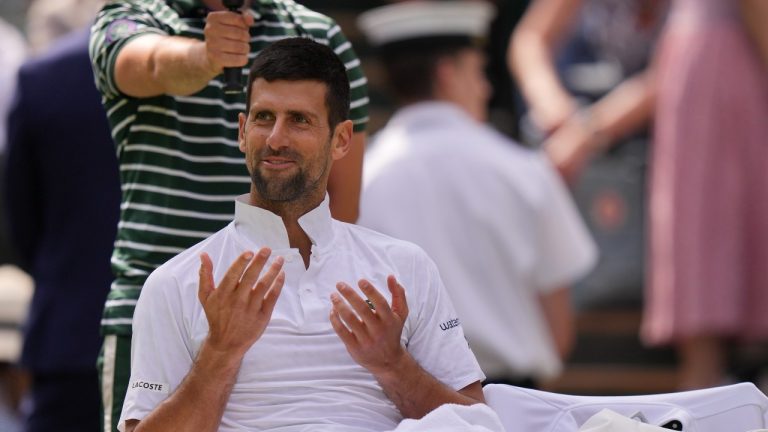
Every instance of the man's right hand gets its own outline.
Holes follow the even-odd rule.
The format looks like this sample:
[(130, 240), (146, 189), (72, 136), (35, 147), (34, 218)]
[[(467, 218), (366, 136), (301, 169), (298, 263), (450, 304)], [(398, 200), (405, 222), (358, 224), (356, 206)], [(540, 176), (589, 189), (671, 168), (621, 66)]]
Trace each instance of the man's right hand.
[(238, 14), (228, 11), (214, 11), (207, 15), (204, 31), (206, 55), (212, 71), (217, 74), (222, 72), (224, 67), (244, 67), (248, 62), (248, 55), (250, 51), (250, 34), (249, 29), (254, 23), (254, 18), (248, 11)]
[(147, 33), (132, 39), (119, 51), (115, 66), (115, 81), (119, 90), (127, 95), (138, 98), (152, 97), (164, 94), (175, 95), (191, 95), (205, 88), (211, 79), (222, 73), (224, 67), (242, 67), (248, 63), (248, 54), (250, 50), (250, 36), (249, 27), (255, 23), (250, 11), (239, 14), (228, 11), (216, 11), (208, 14), (204, 31), (205, 41), (179, 36), (165, 36), (152, 33)]
[(278, 256), (260, 278), (260, 275), (271, 253), (270, 249), (262, 248), (254, 255), (251, 251), (241, 254), (232, 264), (217, 287), (214, 282), (212, 261), (205, 252), (200, 255), (201, 260), (198, 296), (206, 315), (209, 325), (209, 333), (206, 343), (215, 351), (232, 353), (241, 357), (260, 338), (269, 322), (285, 280), (285, 275), (282, 270), (283, 258)]
[(285, 280), (282, 257), (277, 257), (265, 272), (260, 276), (271, 253), (270, 249), (263, 248), (255, 254), (249, 251), (242, 253), (231, 265), (217, 287), (214, 282), (212, 261), (206, 253), (200, 254), (199, 287), (198, 296), (209, 324), (208, 337), (201, 347), (192, 367), (177, 389), (161, 404), (157, 406), (142, 420), (126, 419), (126, 432), (177, 431), (213, 432), (219, 430), (221, 419), (235, 383), (244, 354), (260, 337), (268, 324)]

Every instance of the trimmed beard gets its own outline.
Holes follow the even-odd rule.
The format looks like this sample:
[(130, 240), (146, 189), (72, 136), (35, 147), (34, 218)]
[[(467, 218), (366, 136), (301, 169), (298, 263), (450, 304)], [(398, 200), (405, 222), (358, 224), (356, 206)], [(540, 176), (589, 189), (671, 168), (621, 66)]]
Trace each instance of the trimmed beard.
[(254, 170), (252, 176), (252, 181), (261, 197), (266, 200), (281, 202), (295, 200), (304, 194), (309, 187), (306, 174), (303, 170), (299, 170), (299, 172), (285, 180), (280, 180), (276, 179), (268, 180), (263, 177), (259, 170)]
[[(269, 201), (278, 202), (287, 202), (294, 201), (304, 196), (308, 195), (319, 187), (320, 180), (325, 174), (328, 169), (329, 164), (331, 140), (328, 140), (324, 149), (325, 158), (323, 162), (324, 166), (316, 179), (312, 180), (309, 179), (305, 170), (300, 167), (296, 174), (287, 179), (273, 179), (269, 180), (262, 176), (258, 168), (252, 170), (251, 179), (256, 189), (262, 198)], [(287, 149), (276, 151), (267, 148), (263, 153), (262, 158), (269, 156), (286, 156), (297, 162), (297, 165), (304, 160), (302, 157), (291, 150)]]

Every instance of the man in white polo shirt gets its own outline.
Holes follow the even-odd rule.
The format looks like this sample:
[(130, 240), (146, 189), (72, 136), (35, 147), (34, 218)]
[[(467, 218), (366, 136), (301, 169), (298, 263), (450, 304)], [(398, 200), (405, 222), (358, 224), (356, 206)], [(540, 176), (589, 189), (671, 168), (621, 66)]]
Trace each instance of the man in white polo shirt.
[(251, 192), (236, 199), (235, 220), (216, 234), (175, 257), (152, 273), (144, 286), (134, 315), (131, 378), (120, 422), (121, 430), (206, 431), (277, 430), (382, 431), (394, 428), (404, 418), (419, 418), (445, 402), (468, 405), (484, 401), (480, 384), (484, 377), (467, 343), (435, 266), (419, 247), (330, 217), (326, 187), (331, 164), (346, 154), (352, 134), (352, 122), (348, 120), (349, 86), (343, 65), (329, 48), (303, 38), (280, 40), (262, 51), (255, 60), (249, 77), (246, 112), (239, 117), (239, 144), (252, 177)]
[(399, 2), (369, 11), (359, 17), (362, 30), (380, 51), (391, 89), (401, 105), (383, 130), (374, 137), (366, 154), (359, 224), (419, 245), (434, 259), (458, 312), (469, 343), (490, 382), (530, 386), (557, 375), (575, 339), (568, 285), (588, 271), (596, 260), (596, 248), (562, 181), (543, 153), (526, 149), (486, 125), (487, 104), (491, 89), (484, 74), (485, 58), (478, 41), (484, 37), (493, 12), (492, 4), (483, 0)]

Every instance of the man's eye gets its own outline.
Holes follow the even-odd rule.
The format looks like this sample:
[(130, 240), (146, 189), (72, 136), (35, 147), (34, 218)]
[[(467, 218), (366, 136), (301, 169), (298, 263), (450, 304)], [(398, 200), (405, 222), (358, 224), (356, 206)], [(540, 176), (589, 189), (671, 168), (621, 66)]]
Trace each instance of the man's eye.
[(254, 120), (261, 121), (268, 121), (272, 120), (273, 116), (272, 117), (271, 113), (265, 112), (257, 112), (254, 116)]
[(294, 115), (294, 121), (298, 123), (306, 124), (309, 122), (307, 118), (305, 116), (301, 115)]

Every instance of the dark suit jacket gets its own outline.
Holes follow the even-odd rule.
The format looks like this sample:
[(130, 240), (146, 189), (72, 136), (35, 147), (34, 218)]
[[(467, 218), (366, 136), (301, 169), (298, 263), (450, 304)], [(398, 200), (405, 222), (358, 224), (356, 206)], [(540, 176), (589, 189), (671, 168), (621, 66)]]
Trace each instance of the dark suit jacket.
[(37, 372), (81, 371), (94, 368), (100, 346), (99, 325), (106, 295), (113, 278), (110, 267), (110, 257), (116, 233), (120, 201), (120, 190), (115, 150), (99, 95), (95, 87), (87, 49), (88, 35), (84, 30), (67, 37), (40, 58), (30, 60), (20, 69), (17, 93), (9, 119), (5, 193), (11, 239), (18, 252), (21, 266), (34, 277), (36, 286), (25, 331), (22, 364)]

